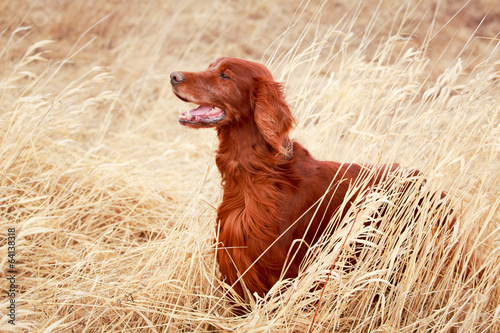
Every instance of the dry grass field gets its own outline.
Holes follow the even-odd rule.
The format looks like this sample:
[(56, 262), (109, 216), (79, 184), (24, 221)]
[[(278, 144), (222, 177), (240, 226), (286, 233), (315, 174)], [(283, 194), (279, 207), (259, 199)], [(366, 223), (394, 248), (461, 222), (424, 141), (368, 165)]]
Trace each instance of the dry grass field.
[[(0, 283), (0, 331), (5, 332), (349, 332), (500, 332), (500, 3), (496, 0), (384, 0), (292, 1), (166, 0), (132, 1), (6, 0), (0, 4)], [(282, 281), (264, 298), (247, 305), (250, 314), (240, 317), (231, 313), (230, 295), (220, 278), (214, 257), (215, 217), (221, 195), (220, 177), (213, 160), (217, 142), (214, 130), (192, 130), (179, 126), (176, 115), (190, 107), (172, 95), (168, 75), (175, 70), (202, 70), (219, 56), (232, 56), (265, 63), (284, 86), (298, 124), (291, 134), (318, 159), (365, 163), (398, 162), (407, 169), (418, 168), (426, 176), (421, 191), (403, 200), (393, 200), (397, 187), (359, 202), (327, 245), (312, 249), (300, 277), (293, 281)], [(446, 191), (458, 221), (449, 228), (436, 224), (438, 208), (429, 201), (418, 220), (399, 212), (435, 191)], [(370, 234), (360, 267), (348, 273), (341, 268), (351, 245), (360, 235)], [(393, 209), (378, 230), (367, 229), (362, 222), (384, 203)], [(8, 307), (15, 303), (15, 321)], [(411, 219), (411, 228), (400, 229)], [(329, 276), (323, 295), (320, 288)]]

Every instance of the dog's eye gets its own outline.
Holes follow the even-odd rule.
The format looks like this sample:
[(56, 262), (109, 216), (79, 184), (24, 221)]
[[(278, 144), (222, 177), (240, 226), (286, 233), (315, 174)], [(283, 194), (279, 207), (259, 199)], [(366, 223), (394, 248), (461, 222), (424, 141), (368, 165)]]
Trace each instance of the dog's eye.
[(219, 73), (219, 77), (222, 79), (226, 80), (230, 80), (230, 77), (226, 74), (224, 72), (220, 72), (222, 73)]

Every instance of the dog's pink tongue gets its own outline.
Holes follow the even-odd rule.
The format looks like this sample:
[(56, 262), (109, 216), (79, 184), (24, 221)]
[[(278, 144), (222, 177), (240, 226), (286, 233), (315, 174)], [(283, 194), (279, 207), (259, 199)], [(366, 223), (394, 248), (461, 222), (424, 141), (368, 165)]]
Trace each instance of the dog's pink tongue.
[(212, 107), (210, 106), (200, 106), (190, 111), (190, 114), (194, 116), (200, 115), (204, 115), (212, 109)]

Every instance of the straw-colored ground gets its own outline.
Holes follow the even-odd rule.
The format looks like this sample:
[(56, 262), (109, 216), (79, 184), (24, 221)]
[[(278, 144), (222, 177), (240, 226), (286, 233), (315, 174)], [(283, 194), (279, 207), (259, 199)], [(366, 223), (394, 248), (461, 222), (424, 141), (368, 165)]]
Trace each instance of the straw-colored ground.
[[(288, 331), (383, 332), (500, 332), (500, 52), (500, 4), (495, 0), (347, 1), (248, 1), (142, 0), (126, 1), (32, 1), (6, 0), (0, 6), (0, 193), (1, 331), (44, 332)], [(395, 189), (366, 198), (322, 251), (315, 251), (297, 281), (284, 281), (265, 299), (258, 299), (247, 317), (234, 317), (214, 259), (215, 210), (220, 200), (220, 178), (212, 160), (217, 144), (214, 130), (192, 130), (178, 126), (177, 111), (190, 108), (171, 94), (168, 74), (175, 70), (202, 70), (218, 56), (234, 56), (267, 63), (277, 79), (285, 84), (287, 98), (299, 123), (292, 135), (318, 158), (349, 162), (382, 163), (396, 161), (408, 168), (420, 168), (428, 180), (419, 195), (445, 190), (455, 209), (457, 223), (450, 228), (438, 227), (431, 202), (404, 233), (399, 228), (412, 218), (396, 213), (419, 197), (393, 202)], [(376, 233), (361, 224), (384, 201), (396, 212), (385, 218), (377, 235), (368, 243), (364, 258), (358, 269), (346, 274), (341, 268), (350, 245), (361, 233)], [(347, 240), (322, 296), (312, 288), (325, 280), (346, 236)], [(15, 300), (15, 325), (9, 324), (8, 307)], [(15, 275), (15, 297), (7, 297), (11, 275)], [(7, 245), (9, 230), (15, 237), (15, 255)], [(8, 273), (10, 259), (16, 274)]]

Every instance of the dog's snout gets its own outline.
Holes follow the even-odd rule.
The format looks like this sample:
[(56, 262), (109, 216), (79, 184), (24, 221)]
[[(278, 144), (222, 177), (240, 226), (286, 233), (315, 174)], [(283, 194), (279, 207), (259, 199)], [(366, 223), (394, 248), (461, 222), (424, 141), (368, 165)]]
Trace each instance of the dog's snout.
[(179, 72), (174, 72), (170, 74), (170, 81), (172, 85), (176, 85), (176, 84), (184, 82), (186, 79), (183, 73)]

